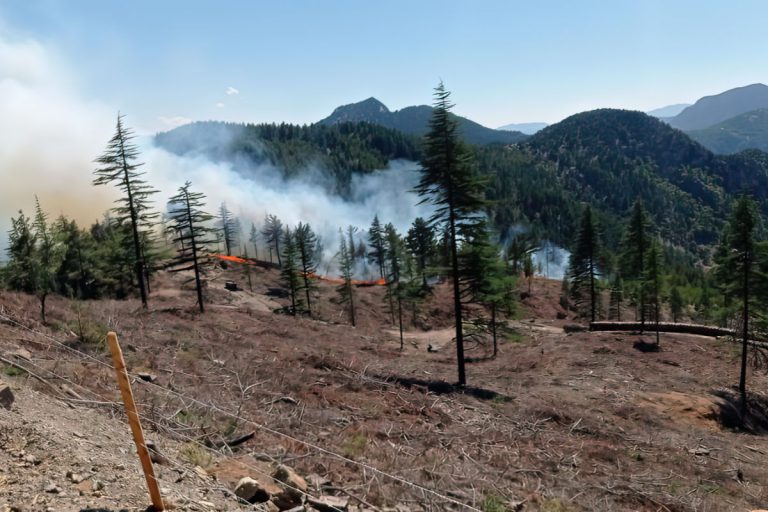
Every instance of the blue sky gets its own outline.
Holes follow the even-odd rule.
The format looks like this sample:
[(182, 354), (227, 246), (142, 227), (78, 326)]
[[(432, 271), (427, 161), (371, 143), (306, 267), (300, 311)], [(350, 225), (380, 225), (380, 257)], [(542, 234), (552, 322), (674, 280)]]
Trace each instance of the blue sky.
[(442, 78), (455, 97), (456, 112), (489, 126), (528, 121), (556, 121), (578, 111), (604, 106), (647, 110), (673, 103), (686, 102), (736, 86), (768, 81), (766, 62), (768, 2), (695, 0), (661, 1), (409, 1), (214, 1), (0, 0), (0, 38), (13, 41), (36, 40), (70, 73), (80, 96), (126, 111), (138, 126), (148, 130), (162, 129), (165, 123), (179, 118), (248, 121), (313, 122), (329, 114), (338, 105), (376, 96), (392, 109), (430, 102), (431, 88)]

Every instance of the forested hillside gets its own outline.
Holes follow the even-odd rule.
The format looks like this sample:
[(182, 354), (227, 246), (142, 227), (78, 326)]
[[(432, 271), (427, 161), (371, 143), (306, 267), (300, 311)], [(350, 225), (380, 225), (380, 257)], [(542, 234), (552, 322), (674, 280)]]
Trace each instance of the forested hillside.
[(334, 191), (343, 195), (348, 193), (352, 172), (368, 172), (385, 167), (389, 161), (399, 159), (418, 160), (421, 149), (418, 139), (395, 130), (368, 123), (341, 123), (328, 126), (319, 124), (304, 126), (285, 124), (240, 124), (217, 122), (196, 122), (157, 135), (155, 140), (158, 145), (178, 155), (200, 154), (216, 161), (227, 161), (239, 164), (234, 167), (246, 176), (252, 166), (266, 164), (277, 167), (287, 179), (316, 167), (329, 173)]
[(768, 109), (758, 109), (737, 116), (707, 128), (687, 132), (689, 136), (717, 154), (730, 154), (749, 149), (758, 149), (764, 151), (768, 150)]
[[(341, 123), (356, 122), (365, 122), (395, 129), (404, 133), (421, 137), (427, 132), (429, 121), (433, 113), (433, 107), (426, 105), (412, 106), (396, 111), (390, 111), (385, 105), (375, 98), (369, 98), (361, 102), (340, 106), (328, 117), (318, 122), (317, 124), (331, 126)], [(451, 114), (452, 118), (457, 121), (460, 134), (465, 141), (472, 144), (486, 144), (495, 142), (511, 144), (523, 141), (528, 137), (519, 131), (512, 131), (504, 129), (495, 130), (481, 125), (469, 119)]]

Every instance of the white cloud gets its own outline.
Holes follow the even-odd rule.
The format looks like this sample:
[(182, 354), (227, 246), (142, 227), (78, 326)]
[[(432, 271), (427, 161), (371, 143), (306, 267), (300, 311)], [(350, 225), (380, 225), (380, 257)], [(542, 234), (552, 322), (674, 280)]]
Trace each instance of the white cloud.
[(228, 96), (236, 95), (239, 94), (239, 90), (235, 88), (230, 86), (229, 88), (228, 86), (225, 92)]
[(159, 115), (158, 120), (165, 126), (172, 129), (186, 124), (192, 123), (193, 121), (192, 119), (182, 116), (172, 116), (168, 117), (160, 116)]
[(218, 108), (224, 108), (225, 106), (225, 104), (223, 102), (219, 102), (214, 105)]

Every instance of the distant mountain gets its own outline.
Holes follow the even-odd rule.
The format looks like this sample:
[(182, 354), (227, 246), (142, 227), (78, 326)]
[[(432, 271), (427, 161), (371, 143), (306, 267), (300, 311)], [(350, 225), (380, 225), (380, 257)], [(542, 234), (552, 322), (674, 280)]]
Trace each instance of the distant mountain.
[[(397, 130), (406, 134), (421, 136), (427, 132), (429, 121), (432, 115), (432, 107), (424, 105), (407, 107), (397, 111), (391, 111), (380, 101), (372, 97), (360, 102), (341, 106), (335, 109), (332, 114), (317, 123), (323, 125), (333, 125), (350, 122), (365, 122), (378, 125)], [(521, 142), (528, 137), (522, 133), (513, 131), (494, 130), (462, 117), (456, 116), (462, 136), (468, 143), (477, 144), (484, 144), (497, 142), (509, 144)]]
[(768, 152), (768, 109), (760, 109), (744, 113), (705, 129), (688, 131), (689, 136), (717, 154), (732, 154), (748, 149), (756, 149)]
[(679, 114), (686, 108), (690, 106), (690, 104), (684, 103), (674, 104), (659, 108), (646, 112), (648, 115), (659, 118), (670, 118), (675, 116)]
[(768, 108), (768, 86), (761, 84), (754, 84), (732, 89), (716, 95), (701, 98), (694, 104), (684, 109), (681, 113), (666, 121), (673, 127), (686, 131), (704, 129), (744, 113), (763, 108)]
[(527, 135), (532, 135), (548, 126), (548, 123), (540, 122), (533, 122), (529, 123), (514, 123), (502, 126), (498, 128), (498, 130), (511, 131), (517, 131)]
[[(609, 109), (601, 109), (572, 116), (537, 133), (525, 144), (540, 157), (556, 164), (565, 189), (573, 192), (583, 201), (587, 201), (610, 216), (626, 212), (636, 198), (641, 197), (662, 233), (669, 241), (691, 250), (700, 245), (714, 243), (720, 226), (730, 207), (730, 199), (746, 187), (758, 198), (768, 197), (768, 173), (762, 153), (758, 152), (722, 157), (717, 156), (682, 132), (655, 118), (639, 112)], [(615, 241), (617, 233), (608, 231), (607, 236)]]

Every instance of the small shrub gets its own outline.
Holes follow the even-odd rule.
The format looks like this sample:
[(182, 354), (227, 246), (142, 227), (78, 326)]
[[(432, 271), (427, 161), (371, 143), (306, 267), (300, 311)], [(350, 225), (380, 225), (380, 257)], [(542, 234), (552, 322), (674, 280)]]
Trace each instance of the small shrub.
[(502, 498), (496, 495), (491, 494), (491, 495), (485, 497), (481, 505), (481, 510), (484, 512), (508, 512), (509, 509)]
[(14, 366), (6, 366), (3, 368), (3, 372), (6, 376), (13, 377), (20, 376), (26, 374), (26, 372)]
[(355, 433), (346, 439), (342, 445), (342, 451), (345, 456), (351, 458), (359, 456), (363, 454), (368, 443), (368, 439), (366, 435), (362, 433)]
[(199, 466), (204, 469), (208, 468), (214, 463), (212, 454), (197, 444), (190, 442), (182, 446), (179, 451), (179, 457), (182, 461), (195, 466)]

